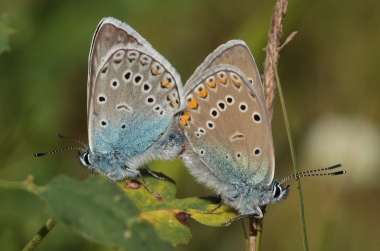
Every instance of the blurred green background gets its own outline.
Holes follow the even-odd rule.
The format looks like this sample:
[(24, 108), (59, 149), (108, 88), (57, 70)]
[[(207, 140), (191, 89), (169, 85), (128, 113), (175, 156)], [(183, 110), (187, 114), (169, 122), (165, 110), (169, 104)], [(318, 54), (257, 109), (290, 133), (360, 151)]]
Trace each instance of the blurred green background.
[[(57, 133), (87, 141), (86, 102), (87, 63), (91, 40), (97, 24), (103, 17), (112, 16), (129, 24), (144, 37), (175, 66), (185, 82), (205, 57), (221, 44), (231, 39), (242, 39), (248, 43), (262, 73), (268, 28), (275, 1), (243, 0), (227, 1), (223, 0), (203, 1), (146, 0), (142, 1), (121, 0), (107, 1), (52, 1), (0, 0), (0, 15), (7, 18), (9, 26), (13, 31), (9, 41), (10, 51), (0, 55), (0, 179), (12, 181), (24, 180), (31, 173), (38, 184), (43, 185), (60, 173), (81, 180), (92, 175), (77, 163), (74, 151), (68, 151), (42, 158), (34, 158), (32, 153), (48, 151), (76, 144), (56, 138)], [(379, 89), (380, 71), (380, 0), (317, 1), (293, 0), (290, 4), (285, 22), (284, 37), (296, 30), (298, 34), (282, 52), (279, 70), (298, 158), (300, 171), (342, 163), (348, 172), (345, 176), (302, 179), (310, 250), (378, 250), (380, 243), (379, 213), (380, 209), (379, 161), (380, 138)], [(43, 202), (25, 192), (0, 189), (0, 250), (21, 250), (47, 219)], [(302, 250), (301, 231), (298, 210), (298, 200), (295, 182), (291, 182), (291, 194), (287, 200), (277, 205), (268, 206), (264, 224), (263, 250)], [(228, 227), (215, 228), (203, 226), (190, 220), (193, 238), (188, 245), (180, 245), (175, 250), (244, 250), (245, 246), (242, 222), (236, 222)], [(62, 224), (58, 224), (36, 250), (107, 250), (87, 241)], [(152, 169), (162, 171), (177, 181), (179, 198), (211, 193), (193, 181), (180, 160), (170, 162), (158, 161), (151, 164)], [(276, 177), (280, 179), (292, 173), (290, 154), (279, 102), (277, 98), (273, 126), (273, 131), (276, 150)]]

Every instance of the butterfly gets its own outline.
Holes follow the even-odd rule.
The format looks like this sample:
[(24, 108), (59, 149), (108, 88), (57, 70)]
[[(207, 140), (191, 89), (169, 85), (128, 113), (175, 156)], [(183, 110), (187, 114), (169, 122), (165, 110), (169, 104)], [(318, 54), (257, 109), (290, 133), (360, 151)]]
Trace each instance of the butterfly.
[[(275, 158), (271, 126), (260, 76), (254, 59), (247, 45), (242, 40), (232, 40), (220, 46), (208, 56), (186, 83), (183, 92), (183, 99), (186, 103), (182, 109), (179, 118), (179, 124), (185, 135), (185, 150), (181, 157), (190, 172), (197, 180), (213, 190), (221, 197), (223, 203), (237, 210), (240, 214), (229, 221), (249, 217), (263, 218), (262, 206), (284, 200), (289, 192), (288, 188), (283, 188), (282, 183), (291, 178), (316, 175), (317, 174), (308, 175), (304, 172), (287, 178), (279, 182), (274, 180), (275, 166)], [(328, 170), (341, 166), (339, 165), (328, 168), (308, 172)], [(325, 175), (337, 175), (343, 172), (337, 172)]]
[[(101, 20), (93, 37), (89, 58), (87, 93), (87, 104), (89, 145), (84, 148), (72, 147), (66, 149), (77, 149), (83, 152), (78, 154), (80, 162), (88, 169), (102, 174), (112, 181), (135, 177), (140, 174), (139, 167), (154, 159), (163, 159), (168, 160), (176, 158), (183, 148), (183, 136), (174, 117), (181, 105), (180, 96), (182, 85), (180, 77), (172, 65), (160, 54), (140, 35), (128, 25), (116, 19), (109, 17)], [(36, 154), (42, 156), (47, 154)]]

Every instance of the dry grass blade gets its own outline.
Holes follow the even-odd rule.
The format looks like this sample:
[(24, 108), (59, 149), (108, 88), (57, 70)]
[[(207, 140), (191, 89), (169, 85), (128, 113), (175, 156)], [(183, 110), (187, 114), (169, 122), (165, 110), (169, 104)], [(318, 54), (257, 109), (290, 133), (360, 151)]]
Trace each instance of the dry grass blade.
[[(268, 36), (268, 43), (266, 49), (266, 58), (264, 68), (264, 89), (266, 100), (267, 107), (269, 112), (270, 120), (272, 120), (273, 114), (273, 100), (275, 95), (276, 83), (276, 77), (274, 69), (277, 68), (278, 63), (279, 59), (279, 53), (283, 46), (284, 46), (294, 37), (294, 33), (286, 40), (284, 44), (280, 48), (280, 39), (282, 34), (283, 28), (283, 21), (287, 11), (288, 4), (288, 0), (278, 0), (276, 4), (275, 10), (271, 20), (270, 28)], [(260, 250), (261, 246), (261, 242), (262, 226), (263, 219), (250, 218), (249, 222), (250, 232), (249, 241), (250, 251), (256, 251)]]
[(274, 65), (276, 66), (278, 65), (279, 57), (280, 39), (282, 34), (283, 28), (283, 21), (287, 11), (288, 4), (288, 0), (278, 0), (277, 5), (276, 3), (275, 11), (272, 17), (268, 38), (268, 43), (266, 49), (266, 56), (264, 68), (264, 89), (266, 100), (267, 107), (269, 112), (270, 119), (272, 119), (273, 113), (273, 100), (275, 95), (276, 83), (276, 79), (274, 69)]

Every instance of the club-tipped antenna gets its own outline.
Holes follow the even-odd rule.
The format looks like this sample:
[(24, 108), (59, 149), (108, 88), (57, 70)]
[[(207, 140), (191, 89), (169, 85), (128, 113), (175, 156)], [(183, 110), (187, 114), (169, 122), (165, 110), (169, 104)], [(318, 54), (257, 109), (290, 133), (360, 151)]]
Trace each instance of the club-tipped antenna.
[(79, 150), (84, 152), (85, 151), (88, 149), (88, 146), (83, 142), (77, 139), (72, 138), (64, 136), (60, 134), (58, 134), (58, 137), (64, 139), (73, 141), (81, 144), (85, 146), (85, 148), (79, 147), (69, 147), (56, 150), (44, 153), (38, 153), (34, 154), (35, 157), (39, 157), (48, 155), (67, 150)]
[(74, 141), (79, 143), (83, 145), (87, 148), (89, 147), (83, 142), (77, 139), (64, 136), (58, 133), (58, 135), (57, 133), (58, 137), (62, 138), (62, 139)]
[(66, 148), (60, 149), (49, 152), (43, 153), (38, 153), (34, 154), (35, 157), (39, 157), (44, 156), (51, 154), (52, 154), (66, 150), (77, 150), (86, 151), (86, 149), (79, 147), (68, 147)]
[(290, 180), (303, 177), (320, 176), (339, 175), (344, 174), (347, 172), (345, 171), (340, 171), (329, 173), (313, 173), (316, 172), (330, 170), (341, 167), (342, 165), (340, 164), (338, 164), (333, 166), (325, 168), (313, 170), (301, 172), (296, 174), (291, 175), (287, 177), (286, 177), (279, 182), (279, 185), (289, 180)]

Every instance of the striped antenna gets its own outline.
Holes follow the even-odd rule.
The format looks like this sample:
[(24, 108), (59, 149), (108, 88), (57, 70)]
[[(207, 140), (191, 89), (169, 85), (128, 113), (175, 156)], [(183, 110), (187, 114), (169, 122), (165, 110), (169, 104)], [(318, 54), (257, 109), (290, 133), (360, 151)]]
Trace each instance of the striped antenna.
[(57, 136), (63, 139), (74, 141), (79, 143), (85, 146), (87, 150), (88, 147), (85, 143), (77, 139), (64, 136), (60, 134), (56, 134), (59, 135)]
[[(347, 172), (345, 171), (340, 171), (329, 173), (313, 173), (316, 172), (330, 170), (341, 167), (343, 165), (339, 164), (338, 164), (333, 166), (321, 169), (306, 171), (291, 175), (287, 177), (286, 177), (279, 182), (279, 185), (289, 180), (290, 180), (303, 177), (320, 176), (335, 175), (339, 175), (344, 174)], [(310, 174), (311, 173), (313, 174)]]
[(52, 151), (44, 153), (38, 153), (34, 154), (35, 157), (39, 157), (44, 156), (51, 154), (52, 154), (66, 150), (77, 150), (86, 151), (88, 148), (88, 146), (83, 142), (79, 140), (72, 138), (63, 136), (60, 134), (58, 134), (58, 138), (59, 137), (63, 139), (74, 141), (80, 143), (86, 147), (87, 148), (77, 147), (69, 147)]

